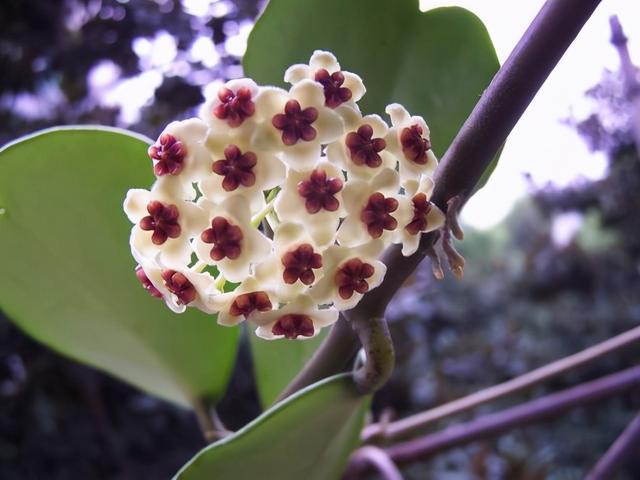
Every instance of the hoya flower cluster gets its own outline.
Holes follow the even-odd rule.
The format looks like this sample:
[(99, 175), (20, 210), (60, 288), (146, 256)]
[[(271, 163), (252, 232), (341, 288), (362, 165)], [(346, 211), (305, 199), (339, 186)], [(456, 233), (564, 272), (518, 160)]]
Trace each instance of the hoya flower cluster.
[(342, 70), (332, 53), (316, 50), (308, 65), (292, 65), (284, 74), (290, 90), (259, 85), (249, 79), (231, 80), (201, 110), (199, 118), (170, 123), (148, 152), (157, 179), (150, 190), (132, 189), (127, 195), (123, 206), (133, 226), (130, 242), (140, 281), (151, 294), (162, 299), (177, 313), (190, 306), (217, 315), (218, 324), (232, 326), (246, 320), (257, 326), (257, 334), (264, 338), (309, 338), (337, 320), (339, 311), (353, 308), (365, 293), (380, 285), (387, 269), (377, 258), (390, 243), (401, 244), (404, 256), (416, 252), (420, 234), (443, 226), (444, 215), (429, 199), (433, 186), (431, 177), (437, 162), (431, 148), (429, 130), (423, 118), (410, 115), (399, 103), (386, 107), (391, 125), (378, 115), (362, 115), (357, 103), (366, 93), (360, 76)]

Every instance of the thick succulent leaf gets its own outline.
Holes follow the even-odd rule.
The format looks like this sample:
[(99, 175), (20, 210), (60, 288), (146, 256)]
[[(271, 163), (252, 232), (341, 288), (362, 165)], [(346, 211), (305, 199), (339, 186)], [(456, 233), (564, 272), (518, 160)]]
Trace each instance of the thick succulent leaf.
[(255, 376), (259, 395), (263, 408), (271, 405), (283, 390), (302, 368), (313, 354), (325, 337), (328, 329), (325, 329), (322, 333), (310, 340), (277, 340), (271, 341), (263, 339), (251, 334), (250, 339)]
[(339, 480), (351, 451), (359, 444), (359, 435), (369, 403), (369, 397), (357, 394), (351, 375), (343, 374), (324, 380), (306, 388), (283, 402), (277, 404), (238, 432), (202, 450), (174, 476), (174, 480), (227, 480), (250, 479), (273, 480)]
[(283, 71), (293, 63), (306, 63), (314, 50), (323, 49), (335, 53), (343, 69), (357, 73), (363, 78), (367, 91), (360, 104), (363, 112), (383, 114), (386, 104), (400, 102), (412, 113), (424, 116), (431, 129), (433, 149), (438, 157), (443, 154), (500, 65), (490, 38), (482, 22), (469, 11), (457, 7), (440, 8), (420, 13), (417, 0), (271, 0), (250, 35), (244, 65), (247, 75), (262, 83), (283, 85)]
[(121, 208), (127, 189), (134, 187), (147, 188), (154, 181), (146, 151), (149, 141), (133, 134), (110, 129), (78, 127), (48, 130), (18, 141), (0, 150), (0, 241), (0, 306), (6, 315), (31, 336), (59, 352), (110, 373), (119, 378), (170, 401), (188, 405), (197, 399), (215, 402), (224, 392), (235, 358), (239, 330), (217, 327), (214, 317), (190, 309), (183, 315), (175, 315), (161, 301), (151, 297), (141, 286), (134, 274), (135, 263), (129, 251), (128, 239), (131, 226)]

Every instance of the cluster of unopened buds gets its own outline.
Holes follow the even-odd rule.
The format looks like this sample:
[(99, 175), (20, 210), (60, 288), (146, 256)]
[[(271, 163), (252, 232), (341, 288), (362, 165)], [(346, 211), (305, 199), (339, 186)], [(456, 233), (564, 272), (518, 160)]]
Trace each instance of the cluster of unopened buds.
[(127, 194), (123, 207), (133, 225), (130, 241), (138, 278), (152, 295), (162, 299), (177, 313), (191, 306), (216, 316), (219, 324), (232, 327), (246, 320), (257, 326), (256, 334), (264, 338), (309, 338), (337, 320), (339, 312), (355, 307), (364, 294), (380, 286), (387, 268), (377, 257), (390, 243), (401, 244), (404, 256), (416, 252), (421, 234), (442, 227), (446, 217), (431, 201), (432, 177), (437, 161), (431, 149), (429, 129), (421, 116), (411, 116), (400, 104), (391, 104), (385, 109), (391, 120), (390, 127), (379, 115), (362, 115), (357, 103), (366, 92), (360, 76), (342, 70), (331, 52), (315, 51), (308, 65), (293, 65), (286, 71), (284, 80), (292, 85), (289, 91), (243, 79), (229, 81), (201, 108), (200, 117), (170, 123), (148, 151), (157, 179), (150, 190), (132, 189)]

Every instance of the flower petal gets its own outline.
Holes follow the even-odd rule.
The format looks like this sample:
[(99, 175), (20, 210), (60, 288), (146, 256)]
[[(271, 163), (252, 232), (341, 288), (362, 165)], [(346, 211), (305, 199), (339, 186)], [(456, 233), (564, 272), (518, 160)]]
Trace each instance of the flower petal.
[(351, 90), (352, 94), (351, 100), (355, 102), (359, 101), (363, 97), (366, 92), (366, 89), (360, 76), (354, 73), (344, 71), (343, 74), (345, 79), (343, 85), (345, 87)]
[(319, 50), (315, 50), (310, 59), (309, 65), (314, 71), (320, 69), (326, 69), (329, 73), (333, 73), (340, 70), (340, 65), (335, 56), (331, 52)]
[(310, 78), (313, 76), (311, 70), (308, 65), (302, 64), (294, 64), (289, 67), (285, 72), (284, 77), (284, 81), (291, 84), (295, 84), (299, 82), (304, 79)]

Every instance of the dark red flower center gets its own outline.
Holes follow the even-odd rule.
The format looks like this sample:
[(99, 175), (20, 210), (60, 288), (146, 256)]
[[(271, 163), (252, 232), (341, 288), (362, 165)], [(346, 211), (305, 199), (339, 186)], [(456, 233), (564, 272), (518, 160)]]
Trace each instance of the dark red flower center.
[(407, 159), (421, 165), (428, 163), (427, 151), (431, 148), (431, 142), (427, 139), (423, 137), (423, 128), (417, 124), (410, 127), (404, 128), (401, 133), (400, 140), (402, 147), (402, 151)]
[(217, 174), (224, 177), (222, 184), (225, 191), (234, 191), (241, 185), (247, 187), (254, 186), (256, 179), (253, 169), (257, 162), (257, 157), (255, 153), (248, 151), (243, 154), (237, 146), (232, 144), (226, 147), (224, 151), (225, 158), (220, 160), (215, 161), (212, 165), (212, 171)]
[(161, 245), (169, 238), (176, 238), (180, 236), (181, 228), (178, 222), (179, 212), (176, 205), (166, 205), (159, 201), (152, 201), (148, 203), (147, 208), (149, 215), (142, 218), (139, 223), (140, 228), (145, 231), (154, 231), (151, 238), (154, 245)]
[(305, 199), (305, 207), (309, 213), (314, 214), (318, 212), (322, 209), (333, 212), (337, 210), (340, 204), (335, 195), (343, 189), (343, 183), (341, 179), (333, 177), (328, 177), (327, 173), (321, 169), (315, 169), (311, 174), (308, 179), (300, 182), (297, 186), (297, 190), (300, 196)]
[(335, 282), (337, 286), (340, 297), (345, 300), (351, 298), (354, 292), (362, 294), (366, 293), (369, 289), (369, 285), (367, 281), (374, 273), (374, 268), (371, 264), (363, 262), (360, 258), (352, 258), (341, 265), (335, 275)]
[(238, 295), (231, 304), (229, 309), (229, 313), (234, 316), (238, 316), (242, 315), (246, 317), (254, 311), (264, 312), (272, 309), (272, 305), (268, 295), (263, 291), (252, 292)]
[(372, 138), (373, 134), (373, 129), (370, 125), (366, 124), (358, 128), (357, 132), (350, 132), (346, 137), (345, 143), (350, 152), (350, 156), (353, 162), (357, 165), (366, 165), (372, 168), (379, 167), (383, 161), (378, 153), (386, 148), (386, 141), (382, 138)]
[(415, 235), (427, 229), (427, 217), (432, 207), (425, 194), (423, 193), (418, 193), (412, 198), (413, 208), (414, 210), (413, 217), (410, 223), (405, 226), (405, 230), (412, 235)]
[(277, 129), (282, 131), (281, 137), (284, 144), (289, 146), (295, 144), (300, 140), (307, 141), (311, 141), (315, 139), (317, 134), (316, 129), (310, 125), (318, 118), (318, 112), (316, 108), (310, 107), (302, 109), (298, 101), (294, 100), (289, 100), (285, 105), (284, 112), (273, 116), (272, 121), (272, 125)]
[(325, 105), (330, 108), (335, 108), (351, 99), (352, 93), (350, 89), (342, 86), (345, 79), (343, 74), (340, 70), (331, 74), (325, 69), (319, 69), (315, 75), (315, 80), (323, 85), (325, 98)]
[(211, 223), (211, 227), (202, 232), (201, 237), (203, 242), (214, 245), (210, 252), (211, 259), (217, 261), (227, 258), (232, 260), (238, 258), (241, 252), (241, 244), (243, 237), (242, 230), (237, 226), (230, 223), (226, 218), (218, 216), (213, 219)]
[(154, 162), (154, 171), (157, 176), (170, 175), (176, 175), (180, 173), (184, 166), (184, 161), (187, 153), (186, 148), (183, 143), (179, 141), (172, 135), (164, 132), (158, 139), (156, 143), (148, 148), (148, 155)]
[(136, 276), (143, 286), (153, 297), (158, 298), (162, 298), (163, 296), (161, 292), (154, 286), (146, 274), (142, 266), (137, 264), (135, 271)]
[(314, 335), (314, 328), (312, 320), (308, 315), (300, 314), (288, 314), (279, 318), (273, 326), (271, 331), (275, 335), (280, 336), (284, 335), (288, 339), (295, 339), (299, 336), (310, 337)]
[(255, 106), (252, 100), (251, 90), (247, 87), (241, 87), (234, 93), (230, 88), (222, 87), (218, 92), (218, 98), (220, 103), (213, 108), (213, 115), (221, 120), (225, 120), (230, 127), (237, 127), (241, 125), (245, 119), (252, 116), (255, 112)]
[(195, 300), (197, 295), (196, 289), (191, 282), (187, 279), (185, 275), (174, 270), (164, 270), (161, 275), (168, 290), (178, 298), (178, 303), (181, 304), (186, 305)]
[(374, 238), (378, 238), (382, 235), (384, 230), (394, 230), (397, 226), (397, 220), (389, 214), (396, 211), (398, 207), (398, 202), (395, 198), (389, 197), (385, 197), (381, 192), (376, 192), (370, 196), (366, 204), (361, 213), (361, 220), (366, 225), (369, 235)]
[(312, 269), (318, 269), (322, 267), (322, 256), (314, 251), (312, 245), (305, 243), (289, 251), (283, 255), (281, 261), (284, 267), (283, 278), (284, 282), (288, 284), (292, 284), (299, 280), (306, 285), (311, 285), (315, 280), (315, 275)]

